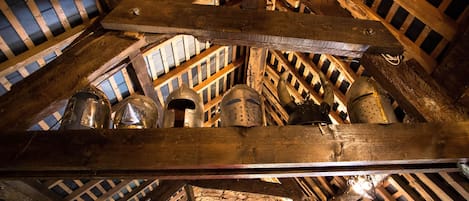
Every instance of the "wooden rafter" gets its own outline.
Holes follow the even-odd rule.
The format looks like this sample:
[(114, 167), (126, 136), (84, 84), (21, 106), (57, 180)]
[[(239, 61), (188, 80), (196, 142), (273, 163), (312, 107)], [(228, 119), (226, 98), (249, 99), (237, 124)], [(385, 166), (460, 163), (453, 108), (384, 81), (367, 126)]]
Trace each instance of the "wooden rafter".
[(371, 55), (365, 54), (361, 59), (361, 63), (364, 65), (368, 72), (376, 78), (384, 89), (388, 91), (399, 103), (400, 105), (407, 113), (421, 121), (438, 122), (445, 121), (449, 122), (458, 121), (463, 121), (468, 118), (467, 115), (462, 112), (452, 103), (450, 98), (445, 93), (442, 88), (431, 82), (429, 75), (422, 73), (418, 73), (417, 69), (419, 64), (414, 60), (403, 62), (396, 66), (390, 64), (379, 55)]
[[(64, 102), (77, 91), (85, 87), (120, 61), (126, 58), (130, 53), (143, 46), (146, 42), (142, 39), (138, 40), (126, 37), (119, 36), (118, 34), (109, 32), (102, 35), (96, 33), (82, 41), (80, 45), (76, 45), (64, 54), (46, 66), (47, 70), (40, 71), (22, 81), (16, 85), (6, 94), (0, 97), (0, 115), (9, 117), (0, 122), (0, 128), (5, 130), (14, 129), (27, 129), (47, 116), (53, 113), (64, 106)], [(103, 52), (102, 49), (111, 45), (114, 47)], [(21, 109), (14, 106), (16, 104), (21, 105)], [(94, 58), (91, 63), (89, 58)], [(74, 76), (62, 76), (64, 75), (76, 75)]]
[[(428, 73), (432, 72), (437, 65), (436, 60), (422, 50), (421, 51), (420, 47), (413, 42), (397, 29), (392, 26), (389, 22), (387, 22), (380, 16), (370, 8), (365, 5), (359, 0), (338, 0), (341, 6), (347, 9), (355, 18), (381, 21), (382, 23), (405, 48), (405, 56), (416, 59)], [(412, 19), (409, 17), (408, 26)], [(388, 53), (387, 51), (382, 53)]]

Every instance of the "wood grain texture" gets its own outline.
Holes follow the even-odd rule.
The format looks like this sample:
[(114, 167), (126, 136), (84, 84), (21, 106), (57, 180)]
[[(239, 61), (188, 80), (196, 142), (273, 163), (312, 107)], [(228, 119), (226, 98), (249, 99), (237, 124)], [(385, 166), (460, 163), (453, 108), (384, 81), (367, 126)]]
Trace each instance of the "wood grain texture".
[[(168, 2), (157, 2), (146, 0), (126, 0), (117, 6), (101, 23), (105, 28), (110, 29), (157, 33), (179, 33), (190, 34), (200, 38), (210, 40), (215, 43), (263, 47), (284, 50), (291, 50), (349, 56), (358, 56), (366, 50), (376, 53), (385, 53), (398, 54), (402, 53), (402, 47), (381, 23), (377, 22), (347, 18), (305, 15), (296, 13), (287, 13), (252, 10), (243, 10), (225, 7), (214, 7), (195, 5), (187, 5), (182, 9), (176, 4)], [(138, 16), (128, 11), (134, 8), (139, 8)], [(373, 30), (373, 34), (365, 34), (366, 30)], [(162, 12), (153, 12), (160, 9)]]
[[(138, 40), (122, 37), (115, 33), (108, 32), (102, 35), (96, 33), (93, 35), (83, 40), (59, 57), (35, 73), (29, 76), (22, 81), (18, 83), (6, 94), (0, 97), (0, 115), (4, 117), (0, 123), (0, 130), (25, 130), (62, 107), (68, 98), (77, 91), (87, 86), (91, 82), (110, 68), (126, 57), (132, 52), (144, 45), (144, 40)], [(42, 112), (47, 108), (47, 112)]]
[(360, 61), (366, 69), (380, 84), (387, 91), (395, 98), (401, 107), (409, 114), (421, 121), (438, 122), (444, 122), (463, 121), (469, 117), (465, 114), (452, 103), (450, 98), (445, 93), (426, 73), (418, 73), (418, 63), (414, 60), (403, 62), (397, 66), (390, 65), (381, 55), (374, 55), (364, 54)]
[(291, 178), (287, 178), (283, 179), (280, 179), (281, 184), (270, 183), (259, 180), (250, 179), (240, 180), (200, 180), (188, 181), (188, 184), (199, 187), (204, 188), (235, 191), (268, 195), (276, 196), (280, 197), (289, 198), (295, 201), (301, 201), (306, 198), (299, 185)]
[(133, 178), (193, 179), (279, 177), (292, 176), (322, 176), (387, 173), (457, 171), (456, 162), (460, 160), (467, 160), (469, 156), (467, 145), (469, 141), (469, 122), (449, 123), (392, 124), (388, 125), (368, 124), (334, 125), (323, 126), (321, 130), (314, 126), (261, 127), (247, 128), (186, 128), (130, 130), (95, 130), (45, 131), (27, 132), (23, 131), (5, 132), (0, 136), (0, 178), (87, 177), (95, 179), (108, 177)]

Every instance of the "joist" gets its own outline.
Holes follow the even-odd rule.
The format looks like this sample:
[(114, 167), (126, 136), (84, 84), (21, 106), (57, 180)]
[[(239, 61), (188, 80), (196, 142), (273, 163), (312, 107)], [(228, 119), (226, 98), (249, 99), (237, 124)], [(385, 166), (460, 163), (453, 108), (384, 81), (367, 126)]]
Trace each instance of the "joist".
[(6, 1), (0, 1), (0, 8), (3, 14), (14, 29), (15, 31), (24, 43), (27, 48), (30, 49), (34, 47), (35, 46), (33, 42), (30, 38), (29, 36), (22, 25), (20, 23), (13, 12), (9, 7)]
[(322, 129), (312, 126), (255, 127), (251, 128), (173, 128), (166, 129), (116, 130), (109, 129), (95, 130), (43, 131), (4, 131), (0, 138), (0, 157), (0, 178), (69, 178), (84, 177), (92, 179), (115, 177), (126, 178), (199, 179), (232, 178), (245, 178), (354, 175), (359, 174), (385, 174), (409, 172), (426, 172), (457, 171), (456, 162), (468, 160), (469, 152), (466, 148), (469, 141), (469, 122), (457, 122), (453, 123), (430, 123), (382, 125), (378, 124), (350, 124), (322, 126)]
[(392, 96), (407, 113), (417, 118), (421, 121), (437, 122), (448, 121), (446, 122), (457, 121), (462, 121), (468, 118), (466, 114), (462, 113), (451, 101), (451, 100), (445, 93), (441, 87), (432, 83), (430, 77), (423, 73), (417, 73), (418, 63), (414, 60), (410, 60), (406, 62), (402, 62), (398, 65), (394, 66), (389, 63), (379, 55), (372, 55), (364, 54), (360, 61), (366, 69), (380, 84), (383, 88), (389, 92)]
[[(218, 52), (223, 51), (224, 47), (222, 46), (214, 45), (205, 51), (177, 67), (173, 70), (165, 74), (153, 81), (153, 85), (155, 88), (159, 88), (170, 81), (171, 80), (175, 77), (182, 75), (185, 72), (190, 71), (190, 69), (196, 65), (197, 65), (208, 59), (214, 54), (218, 54)], [(197, 72), (201, 72), (201, 69), (200, 71)], [(197, 77), (201, 77), (201, 74), (200, 76)]]
[[(414, 58), (420, 63), (427, 73), (431, 73), (437, 64), (436, 59), (432, 57), (426, 53), (418, 46), (405, 36), (403, 32), (393, 27), (390, 23), (386, 21), (370, 8), (369, 8), (359, 0), (338, 0), (341, 6), (348, 10), (355, 18), (381, 21), (382, 23), (392, 34), (405, 48), (405, 52), (404, 56)], [(412, 21), (413, 17), (407, 16), (408, 20), (404, 23), (409, 25)], [(381, 53), (386, 53), (385, 51)], [(392, 54), (393, 53), (387, 53)]]
[(441, 12), (436, 8), (426, 1), (412, 0), (395, 0), (395, 3), (399, 4), (403, 8), (423, 22), (425, 24), (429, 26), (434, 30), (439, 33), (448, 40), (452, 41), (455, 37), (457, 33), (458, 29), (457, 23), (448, 16)]
[[(252, 10), (244, 10), (226, 7), (214, 7), (195, 5), (185, 5), (183, 10), (176, 4), (164, 1), (124, 0), (101, 22), (104, 28), (119, 30), (156, 33), (179, 33), (188, 34), (220, 44), (239, 45), (262, 47), (285, 50), (291, 50), (307, 52), (324, 53), (347, 56), (359, 56), (366, 50), (376, 53), (402, 54), (402, 48), (398, 41), (392, 36), (382, 24), (378, 22), (348, 18), (306, 15), (295, 13), (286, 13)], [(138, 8), (140, 12), (136, 15), (128, 12), (134, 8)], [(153, 12), (164, 7), (165, 12)], [(188, 17), (195, 20), (187, 20)], [(285, 27), (280, 29), (275, 27)]]
[(165, 180), (162, 181), (160, 180), (159, 184), (154, 190), (147, 194), (147, 196), (150, 200), (155, 201), (166, 201), (170, 199), (173, 195), (186, 185), (187, 184), (183, 181), (179, 181)]
[[(121, 36), (112, 32), (108, 32), (101, 35), (97, 33), (87, 38), (47, 65), (44, 70), (38, 72), (28, 77), (14, 86), (8, 93), (0, 97), (0, 115), (4, 117), (0, 124), (0, 130), (19, 129), (27, 129), (47, 116), (61, 108), (69, 97), (70, 97), (77, 91), (82, 89), (99, 76), (124, 59), (132, 52), (141, 47), (146, 43), (143, 39), (139, 40)], [(108, 51), (101, 51), (106, 47)], [(73, 76), (63, 76), (65, 75), (75, 75)], [(110, 46), (114, 48), (107, 48)]]
[(61, 49), (63, 47), (68, 45), (74, 41), (85, 29), (87, 25), (79, 25), (71, 30), (64, 33), (33, 48), (17, 56), (13, 57), (6, 61), (0, 64), (0, 78), (7, 75), (29, 64), (34, 62), (39, 59), (41, 59), (52, 52), (57, 49)]

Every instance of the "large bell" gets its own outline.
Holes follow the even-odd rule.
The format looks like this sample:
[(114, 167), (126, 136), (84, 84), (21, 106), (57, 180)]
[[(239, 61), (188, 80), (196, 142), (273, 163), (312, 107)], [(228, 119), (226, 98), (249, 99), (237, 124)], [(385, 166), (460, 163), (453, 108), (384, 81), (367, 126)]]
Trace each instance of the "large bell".
[(360, 77), (353, 83), (346, 95), (347, 103), (347, 108), (349, 115), (351, 123), (393, 123), (398, 121), (393, 110), (390, 100), (386, 93), (378, 84), (375, 80), (369, 77)]
[(238, 84), (229, 90), (224, 96), (221, 103), (221, 114), (220, 116), (222, 127), (239, 126), (244, 127), (263, 126), (263, 122), (262, 103), (259, 93), (245, 84)]
[(109, 101), (103, 92), (96, 88), (92, 86), (73, 95), (69, 100), (65, 110), (63, 118), (61, 124), (60, 129), (100, 129), (109, 128), (110, 122), (110, 110), (111, 110)]
[(203, 103), (199, 95), (192, 89), (185, 85), (183, 85), (171, 93), (167, 98), (165, 103), (165, 107), (163, 119), (163, 127), (167, 128), (176, 127), (202, 127), (204, 122), (203, 115)]
[(114, 128), (121, 129), (135, 129), (156, 128), (157, 126), (158, 112), (157, 107), (154, 101), (148, 97), (141, 95), (133, 95), (128, 97), (121, 102), (115, 107), (117, 107), (114, 119)]

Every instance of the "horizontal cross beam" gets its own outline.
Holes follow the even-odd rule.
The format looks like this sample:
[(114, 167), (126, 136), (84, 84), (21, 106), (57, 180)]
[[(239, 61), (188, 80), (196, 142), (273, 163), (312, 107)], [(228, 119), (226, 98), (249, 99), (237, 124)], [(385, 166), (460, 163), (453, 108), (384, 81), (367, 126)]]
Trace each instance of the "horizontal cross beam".
[(325, 176), (385, 173), (457, 171), (456, 162), (469, 159), (469, 122), (449, 123), (391, 124), (390, 125), (364, 124), (315, 126), (256, 127), (252, 128), (187, 128), (124, 130), (23, 131), (4, 132), (0, 137), (0, 178), (75, 178), (84, 177), (96, 179), (113, 177), (128, 178), (195, 179), (236, 178), (288, 177), (299, 176)]
[(184, 6), (168, 1), (123, 0), (101, 23), (104, 28), (108, 29), (154, 33), (169, 33), (188, 34), (220, 44), (265, 47), (273, 49), (320, 53), (358, 57), (364, 52), (377, 53), (402, 54), (403, 48), (399, 43), (380, 22), (337, 17), (305, 15), (297, 13), (271, 12), (263, 10), (244, 10), (227, 7), (214, 7), (188, 4)]

